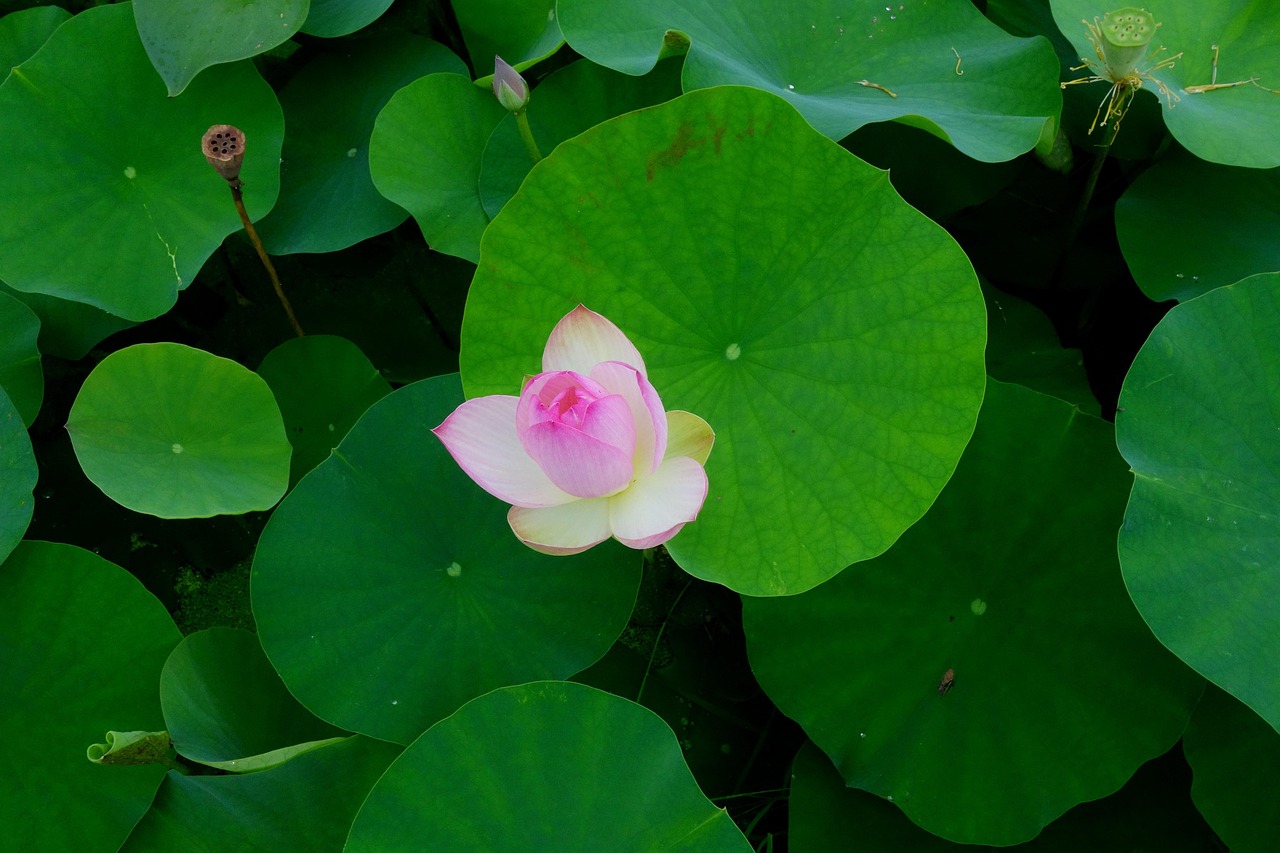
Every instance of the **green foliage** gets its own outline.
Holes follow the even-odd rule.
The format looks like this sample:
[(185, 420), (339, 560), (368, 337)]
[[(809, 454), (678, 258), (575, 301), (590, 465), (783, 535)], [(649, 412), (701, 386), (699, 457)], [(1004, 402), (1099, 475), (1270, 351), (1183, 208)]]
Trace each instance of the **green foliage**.
[(190, 518), (268, 509), (283, 496), (287, 483), (290, 451), (279, 409), (265, 381), (235, 362), (177, 344), (142, 344), (114, 353), (97, 366), (83, 384), (66, 423), (85, 474), (112, 499), (132, 509), (167, 518)]
[[(11, 0), (0, 17), (0, 723), (6, 726), (5, 845), (24, 850), (930, 850), (1017, 845), (1040, 851), (1272, 849), (1280, 702), (1276, 679), (1280, 492), (1280, 258), (1275, 249), (1280, 91), (1276, 4), (1230, 0), (1162, 0), (1150, 9), (1107, 8), (1076, 0), (810, 0), (441, 0), (75, 1), (61, 8)], [(513, 535), (506, 506), (467, 474), (496, 464), (544, 498), (516, 396), (542, 363), (552, 326), (580, 303), (603, 314), (634, 342), (664, 409), (704, 417), (716, 433), (702, 508), (662, 546), (637, 553), (610, 541), (570, 558), (537, 554)], [(576, 377), (553, 377), (586, 395), (521, 413), (627, 452), (626, 415)], [(223, 123), (247, 135), (240, 179), (218, 177), (198, 147), (207, 128)], [(644, 465), (625, 492), (644, 525), (675, 515)], [(530, 94), (515, 116), (492, 93), (495, 54), (520, 69)], [(464, 470), (432, 431), (465, 400), (472, 419)], [(669, 416), (675, 454), (701, 455), (683, 413)]]
[(1280, 579), (1274, 569), (1280, 559), (1280, 537), (1275, 520), (1280, 516), (1280, 410), (1276, 404), (1276, 389), (1280, 387), (1280, 273), (1256, 276), (1189, 301), (1172, 309), (1151, 334), (1126, 377), (1116, 424), (1118, 447), (1134, 471), (1135, 481), (1118, 542), (1126, 586), (1155, 636), (1188, 664), (1280, 729), (1280, 682), (1262, 675), (1280, 653), (1280, 622), (1272, 602), (1280, 593)]

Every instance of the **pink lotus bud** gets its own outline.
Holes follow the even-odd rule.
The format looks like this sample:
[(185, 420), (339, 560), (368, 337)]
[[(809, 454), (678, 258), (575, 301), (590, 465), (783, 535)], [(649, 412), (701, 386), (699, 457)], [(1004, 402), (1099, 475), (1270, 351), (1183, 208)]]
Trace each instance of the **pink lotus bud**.
[(519, 112), (524, 109), (528, 102), (529, 96), (529, 91), (527, 83), (517, 71), (500, 57), (495, 56), (495, 70), (492, 81), (493, 92), (502, 106), (512, 112)]
[(581, 552), (612, 536), (631, 548), (651, 548), (668, 540), (697, 515), (707, 497), (708, 483), (704, 467), (715, 436), (706, 421), (688, 412), (666, 411), (648, 379), (640, 353), (615, 324), (581, 305), (556, 324), (543, 355), (543, 372), (528, 381), (519, 397), (502, 395), (469, 399), (433, 431), (464, 470), (483, 490), (513, 505), (507, 516), (514, 533), (533, 549), (553, 555)]

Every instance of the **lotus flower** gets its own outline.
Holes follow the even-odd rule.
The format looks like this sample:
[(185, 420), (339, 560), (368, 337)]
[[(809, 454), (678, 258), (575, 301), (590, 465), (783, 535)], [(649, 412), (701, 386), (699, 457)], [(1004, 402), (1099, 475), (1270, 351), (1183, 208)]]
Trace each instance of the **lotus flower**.
[(524, 109), (528, 102), (529, 96), (528, 85), (522, 76), (510, 65), (500, 57), (495, 56), (495, 70), (492, 80), (492, 88), (495, 96), (503, 107), (512, 112), (517, 113)]
[(507, 518), (518, 539), (536, 551), (558, 555), (579, 553), (611, 537), (634, 549), (650, 548), (667, 541), (697, 516), (709, 489), (704, 466), (715, 437), (705, 420), (685, 411), (665, 411), (637, 349), (612, 322), (580, 305), (557, 323), (543, 352), (543, 372), (527, 380), (520, 396), (495, 395), (467, 400), (433, 431), (468, 475), (484, 490), (512, 506)]

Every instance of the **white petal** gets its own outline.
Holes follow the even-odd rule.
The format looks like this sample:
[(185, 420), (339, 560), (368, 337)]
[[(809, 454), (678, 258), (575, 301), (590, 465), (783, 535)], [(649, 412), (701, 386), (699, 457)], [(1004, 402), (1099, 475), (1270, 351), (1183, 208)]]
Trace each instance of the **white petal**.
[(442, 441), (449, 452), (468, 475), (487, 492), (505, 502), (520, 506), (533, 507), (553, 506), (573, 501), (574, 497), (557, 488), (522, 447), (516, 428), (516, 408), (519, 398), (512, 396), (497, 395), (477, 398), (464, 402), (440, 425), (431, 431)]
[(668, 441), (665, 456), (669, 458), (687, 456), (704, 465), (709, 457), (715, 438), (715, 433), (704, 419), (687, 411), (674, 410), (666, 413), (668, 428)]
[(708, 488), (707, 476), (701, 465), (688, 456), (666, 459), (654, 473), (640, 480), (624, 491), (608, 499), (610, 511), (609, 523), (612, 534), (624, 544), (634, 548), (652, 547), (669, 539), (685, 524), (695, 519), (705, 500)]
[(645, 374), (645, 367), (639, 352), (621, 330), (605, 317), (580, 305), (559, 321), (550, 335), (543, 356), (543, 371), (569, 370), (586, 374), (598, 363), (608, 361), (620, 361), (636, 368), (641, 374)]
[(637, 474), (646, 475), (656, 470), (666, 453), (668, 428), (666, 414), (656, 391), (644, 375), (633, 367), (616, 361), (611, 361), (596, 365), (589, 376), (612, 393), (622, 396), (628, 404), (635, 426), (636, 443), (633, 468)]
[(596, 498), (580, 500), (554, 507), (530, 508), (512, 507), (508, 514), (508, 521), (513, 531), (524, 544), (539, 552), (554, 555), (566, 555), (582, 552), (610, 537), (608, 499)]

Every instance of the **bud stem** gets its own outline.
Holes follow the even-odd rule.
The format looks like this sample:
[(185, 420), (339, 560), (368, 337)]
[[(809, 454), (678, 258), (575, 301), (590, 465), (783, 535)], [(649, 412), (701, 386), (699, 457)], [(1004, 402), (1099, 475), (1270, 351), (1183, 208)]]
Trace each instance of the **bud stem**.
[(534, 138), (527, 118), (526, 109), (515, 113), (516, 119), (520, 134), (532, 161), (535, 165), (543, 158)]
[(242, 223), (260, 259), (267, 271), (273, 286), (294, 331), (298, 337), (303, 337), (304, 333), (283, 290), (280, 280), (272, 263), (264, 248), (258, 235), (250, 220), (242, 199), (241, 182), (236, 180), (231, 186), (233, 200)]

